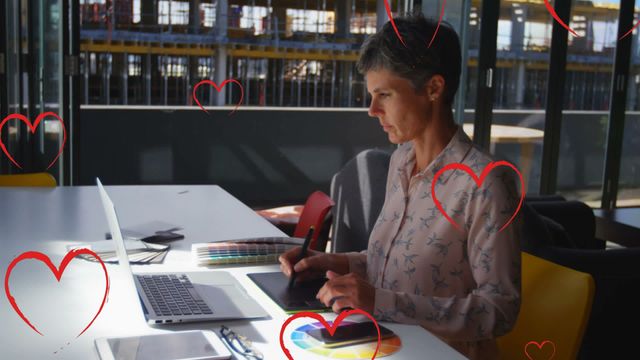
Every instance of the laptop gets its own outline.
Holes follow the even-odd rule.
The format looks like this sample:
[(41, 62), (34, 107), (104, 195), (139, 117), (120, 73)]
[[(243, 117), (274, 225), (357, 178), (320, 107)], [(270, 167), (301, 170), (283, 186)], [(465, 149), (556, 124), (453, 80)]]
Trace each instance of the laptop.
[(127, 276), (131, 276), (136, 287), (146, 320), (150, 324), (157, 324), (234, 319), (248, 319), (268, 317), (268, 313), (253, 299), (232, 275), (224, 271), (183, 272), (179, 273), (171, 272), (133, 274), (126, 251), (114, 204), (109, 197), (99, 179), (96, 179), (101, 201), (104, 208), (117, 253), (120, 266), (126, 272)]

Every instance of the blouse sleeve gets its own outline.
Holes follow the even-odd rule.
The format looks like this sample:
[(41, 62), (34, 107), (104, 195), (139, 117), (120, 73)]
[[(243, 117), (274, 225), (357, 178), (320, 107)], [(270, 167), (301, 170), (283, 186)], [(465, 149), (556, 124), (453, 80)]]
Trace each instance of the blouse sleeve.
[(364, 250), (360, 252), (353, 252), (344, 254), (347, 256), (349, 264), (349, 273), (355, 273), (366, 279), (367, 277), (367, 250)]

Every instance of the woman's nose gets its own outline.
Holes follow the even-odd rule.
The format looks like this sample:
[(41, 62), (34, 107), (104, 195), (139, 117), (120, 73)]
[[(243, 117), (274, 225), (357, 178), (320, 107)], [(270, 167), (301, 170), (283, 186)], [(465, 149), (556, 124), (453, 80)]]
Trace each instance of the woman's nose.
[(378, 116), (381, 112), (376, 100), (372, 100), (368, 110), (368, 114), (370, 117), (374, 117)]

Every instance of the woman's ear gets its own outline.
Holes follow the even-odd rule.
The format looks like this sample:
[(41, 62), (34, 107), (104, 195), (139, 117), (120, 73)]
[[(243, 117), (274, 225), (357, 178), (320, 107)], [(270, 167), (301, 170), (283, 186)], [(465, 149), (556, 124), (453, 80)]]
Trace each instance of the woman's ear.
[(442, 100), (444, 95), (445, 83), (445, 79), (440, 75), (435, 74), (431, 77), (427, 83), (427, 94), (431, 101)]

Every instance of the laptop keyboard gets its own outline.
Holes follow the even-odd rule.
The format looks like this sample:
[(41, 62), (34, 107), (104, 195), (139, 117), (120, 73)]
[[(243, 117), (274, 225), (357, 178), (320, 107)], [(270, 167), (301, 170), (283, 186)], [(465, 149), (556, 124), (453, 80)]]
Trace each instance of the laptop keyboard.
[(171, 316), (213, 314), (212, 310), (208, 306), (199, 295), (186, 275), (135, 275), (140, 283), (143, 290), (156, 314), (162, 316)]

